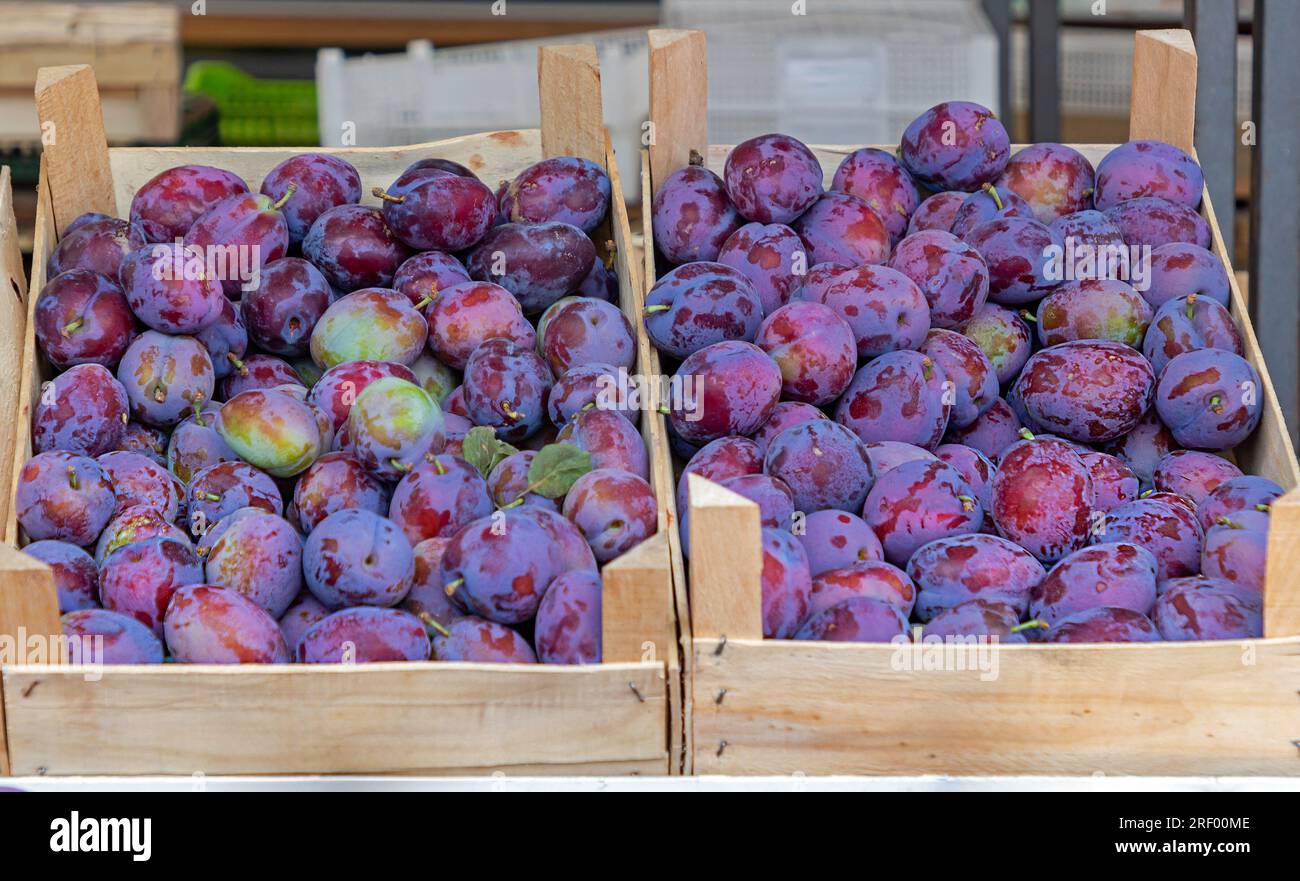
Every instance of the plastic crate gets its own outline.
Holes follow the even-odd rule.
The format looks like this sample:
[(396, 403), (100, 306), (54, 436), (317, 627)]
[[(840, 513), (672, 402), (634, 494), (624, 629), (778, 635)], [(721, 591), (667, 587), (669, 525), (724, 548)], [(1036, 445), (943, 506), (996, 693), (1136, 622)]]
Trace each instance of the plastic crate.
[[(437, 49), (426, 41), (412, 41), (405, 52), (347, 58), (340, 49), (320, 49), (316, 65), (321, 143), (326, 146), (390, 146), (449, 138), (469, 132), (537, 127), (539, 118), (536, 87), (537, 47), (558, 41), (554, 38)], [(605, 120), (616, 150), (620, 172), (630, 188), (624, 193), (629, 202), (637, 203), (642, 125), (648, 114), (648, 58), (644, 29), (630, 29), (565, 36), (559, 42), (594, 44), (599, 58)]]
[(707, 33), (709, 58), (709, 132), (711, 141), (734, 143), (767, 131), (798, 131), (805, 141), (831, 144), (896, 142), (906, 125), (928, 107), (949, 99), (974, 100), (998, 111), (997, 41), (977, 3), (961, 0), (822, 0), (805, 4), (806, 14), (795, 15), (789, 0), (664, 0), (663, 11), (666, 26), (701, 29)]
[(217, 61), (201, 61), (190, 64), (184, 84), (184, 91), (208, 96), (218, 107), (220, 140), (223, 145), (270, 146), (313, 145), (319, 142), (317, 123), (317, 87), (312, 80), (265, 80), (250, 76), (229, 63)]

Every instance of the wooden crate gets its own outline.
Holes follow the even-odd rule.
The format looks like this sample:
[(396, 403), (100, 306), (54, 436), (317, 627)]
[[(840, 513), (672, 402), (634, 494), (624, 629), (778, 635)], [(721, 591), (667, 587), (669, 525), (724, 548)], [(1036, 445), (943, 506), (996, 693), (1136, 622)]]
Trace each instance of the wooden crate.
[(174, 3), (58, 3), (0, 2), (0, 20), (6, 24), (0, 31), (0, 146), (20, 146), (45, 142), (59, 134), (42, 131), (31, 99), (39, 68), (83, 63), (93, 65), (100, 83), (104, 122), (110, 142), (118, 144), (175, 142), (179, 134), (181, 62), (179, 11)]
[[(0, 730), (7, 738), (8, 768), (15, 774), (204, 774), (335, 773), (467, 774), (499, 770), (514, 774), (671, 774), (682, 767), (681, 682), (667, 506), (661, 508), (659, 534), (604, 567), (604, 664), (584, 666), (417, 663), (340, 666), (131, 666), (107, 668), (100, 682), (87, 681), (82, 668), (58, 665), (3, 667)], [(266, 172), (297, 149), (105, 148), (103, 134), (91, 135), (97, 116), (93, 73), (85, 66), (43, 72), (47, 90), (41, 110), (81, 137), (62, 139), (43, 155), (31, 296), (25, 294), (5, 202), (0, 203), (0, 255), (15, 289), (0, 313), (0, 397), (18, 390), (5, 412), (17, 412), (16, 431), (0, 457), (6, 491), (2, 506), (5, 545), (0, 545), (0, 636), (58, 634), (57, 603), (49, 570), (14, 549), (21, 541), (12, 506), (14, 476), (31, 453), (29, 427), (34, 398), (47, 371), (36, 349), (30, 311), (45, 280), (43, 267), (64, 226), (85, 210), (125, 215), (135, 188), (163, 169), (183, 163), (211, 164), (237, 172), (255, 189)], [(623, 310), (637, 315), (641, 283), (616, 166), (600, 116), (599, 72), (592, 46), (549, 46), (538, 54), (543, 127), (539, 130), (502, 131), (407, 147), (332, 150), (358, 167), (364, 187), (385, 186), (415, 159), (436, 156), (460, 161), (494, 184), (547, 155), (580, 155), (605, 164), (613, 189), (610, 227)], [(641, 431), (649, 444), (662, 443), (662, 416), (645, 414)], [(655, 471), (654, 487), (671, 486), (671, 476)], [(639, 353), (642, 373), (651, 351), (643, 338)], [(5, 739), (0, 739), (0, 774), (5, 770)], [(668, 467), (667, 457), (652, 458), (655, 468)]]
[[(1244, 470), (1271, 478), (1291, 491), (1272, 507), (1264, 639), (1234, 642), (1085, 645), (1006, 645), (989, 649), (986, 663), (998, 665), (996, 678), (969, 671), (924, 669), (890, 645), (762, 640), (760, 595), (761, 555), (758, 508), (744, 498), (692, 475), (689, 586), (693, 648), (684, 665), (688, 695), (684, 705), (694, 774), (1300, 774), (1300, 589), (1294, 576), (1300, 560), (1300, 473), (1247, 313), (1245, 300), (1233, 281), (1231, 309), (1243, 330), (1247, 356), (1265, 381), (1266, 405), (1260, 429), (1235, 454)], [(650, 70), (652, 145), (643, 159), (645, 193), (698, 152), (719, 173), (730, 147), (708, 145), (705, 116), (706, 72), (704, 36), (698, 31), (651, 31)], [(1196, 52), (1186, 31), (1154, 31), (1137, 34), (1131, 137), (1157, 138), (1192, 149)], [(813, 147), (829, 179), (850, 146)], [(1230, 267), (1208, 193), (1202, 210), (1213, 231), (1213, 250)], [(646, 281), (655, 279), (650, 215), (645, 212)], [(1110, 145), (1078, 146), (1095, 164)]]

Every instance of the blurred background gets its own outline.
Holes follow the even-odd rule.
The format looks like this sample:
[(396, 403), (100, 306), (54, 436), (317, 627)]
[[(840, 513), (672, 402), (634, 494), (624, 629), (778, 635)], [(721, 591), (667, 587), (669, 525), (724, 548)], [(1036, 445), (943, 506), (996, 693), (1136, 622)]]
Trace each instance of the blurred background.
[[(1300, 249), (1300, 67), (1293, 56), (1300, 41), (1300, 0), (566, 0), (170, 0), (163, 2), (0, 3), (0, 162), (14, 166), (19, 227), (30, 234), (39, 143), (31, 86), (41, 65), (91, 62), (96, 68), (110, 141), (115, 144), (263, 145), (395, 146), (479, 131), (533, 126), (537, 124), (536, 45), (545, 42), (591, 41), (600, 54), (605, 107), (629, 200), (640, 202), (638, 148), (647, 109), (646, 27), (700, 27), (708, 33), (710, 140), (726, 144), (777, 129), (813, 144), (895, 144), (908, 121), (939, 100), (977, 100), (998, 112), (1018, 142), (1115, 143), (1127, 139), (1133, 30), (1189, 26), (1197, 38), (1199, 57), (1197, 147), (1228, 246), (1243, 282), (1254, 270), (1253, 301), (1287, 330), (1275, 339), (1261, 329), (1283, 402), (1297, 401)], [(1267, 131), (1266, 151), (1254, 140)]]

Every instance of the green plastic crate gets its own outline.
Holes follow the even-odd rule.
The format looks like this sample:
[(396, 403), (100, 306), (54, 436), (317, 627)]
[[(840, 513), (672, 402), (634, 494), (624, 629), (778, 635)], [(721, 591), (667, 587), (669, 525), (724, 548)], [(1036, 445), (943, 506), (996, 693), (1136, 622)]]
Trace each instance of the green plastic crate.
[(262, 80), (248, 75), (229, 63), (217, 61), (200, 61), (189, 65), (184, 85), (185, 91), (201, 94), (211, 99), (218, 108), (220, 140), (223, 146), (293, 146), (314, 145), (319, 144), (316, 87), (314, 80)]

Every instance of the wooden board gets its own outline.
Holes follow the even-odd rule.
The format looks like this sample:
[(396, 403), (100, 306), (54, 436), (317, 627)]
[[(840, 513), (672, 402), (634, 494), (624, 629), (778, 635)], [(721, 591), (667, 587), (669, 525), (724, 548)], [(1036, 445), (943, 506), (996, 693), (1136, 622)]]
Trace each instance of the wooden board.
[[(669, 543), (665, 534), (605, 566), (612, 588), (606, 608), (606, 639), (627, 662), (580, 667), (438, 663), (344, 667), (224, 667), (172, 665), (105, 669), (103, 679), (87, 678), (85, 668), (8, 665), (3, 668), (3, 712), (12, 766), (16, 773), (418, 773), (676, 773), (682, 762), (680, 646)], [(387, 184), (417, 158), (436, 156), (463, 162), (493, 186), (544, 156), (539, 130), (493, 132), (411, 147), (331, 150), (357, 165), (366, 191)], [(137, 148), (106, 151), (111, 209), (126, 214), (133, 191), (161, 170), (184, 163), (210, 164), (236, 171), (255, 189), (272, 166), (302, 150), (265, 148), (210, 150)], [(638, 314), (642, 286), (616, 166), (607, 141), (600, 157), (610, 173), (613, 202), (607, 239), (596, 242), (618, 272), (621, 307)], [(30, 454), (30, 407), (44, 371), (30, 328), (30, 297), (18, 399), (26, 404), (10, 438), (0, 438), (0, 458), (18, 468)], [(44, 285), (44, 264), (59, 236), (48, 155), (42, 165), (32, 291)], [(9, 548), (0, 547), (0, 590), (8, 574), (25, 584), (24, 600), (54, 600), (49, 570)], [(57, 632), (58, 616), (25, 608), (6, 619), (0, 602), (0, 628), (30, 625)], [(647, 449), (655, 449), (649, 426), (663, 421), (653, 412), (641, 420)], [(7, 541), (22, 540), (12, 509), (4, 522)], [(79, 212), (71, 199), (59, 220), (64, 224)], [(87, 162), (97, 161), (99, 147), (82, 143)]]

